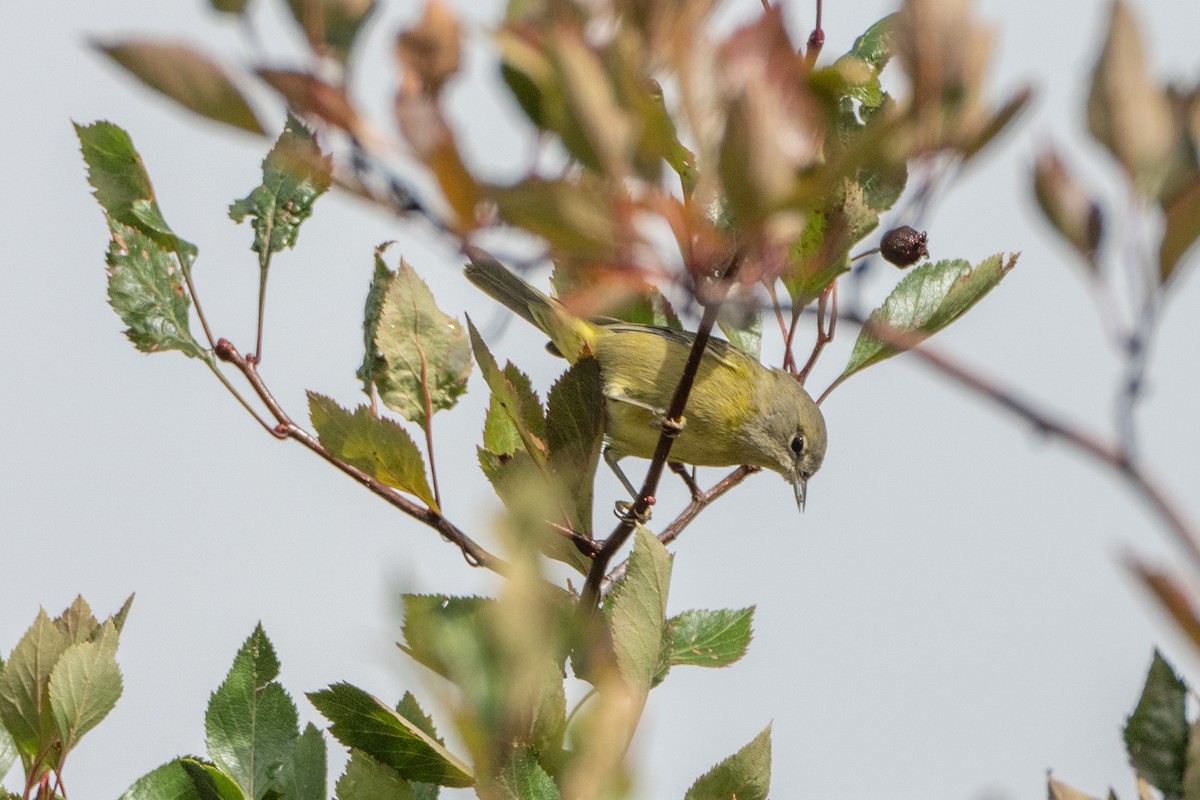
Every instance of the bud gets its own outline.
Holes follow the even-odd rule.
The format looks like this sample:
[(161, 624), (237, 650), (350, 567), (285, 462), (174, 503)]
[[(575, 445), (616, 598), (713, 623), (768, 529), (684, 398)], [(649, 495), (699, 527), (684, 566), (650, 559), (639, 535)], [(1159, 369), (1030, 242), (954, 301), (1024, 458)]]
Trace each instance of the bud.
[(930, 255), (926, 246), (928, 240), (926, 232), (919, 232), (909, 226), (902, 226), (889, 231), (881, 238), (880, 251), (884, 259), (898, 267), (905, 268)]

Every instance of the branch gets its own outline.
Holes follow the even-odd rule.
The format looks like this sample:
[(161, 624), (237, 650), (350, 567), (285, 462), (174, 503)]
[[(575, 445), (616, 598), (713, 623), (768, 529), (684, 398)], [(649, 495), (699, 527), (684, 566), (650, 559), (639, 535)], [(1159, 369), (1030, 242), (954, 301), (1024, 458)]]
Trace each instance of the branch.
[(1196, 567), (1200, 569), (1200, 534), (1166, 494), (1164, 488), (1147, 474), (1131, 457), (1123, 445), (1109, 443), (1099, 436), (1037, 407), (1032, 403), (987, 377), (969, 370), (946, 357), (917, 344), (921, 337), (886, 326), (874, 325), (859, 316), (847, 314), (846, 318), (883, 340), (904, 348), (932, 368), (1031, 424), (1042, 433), (1058, 438), (1078, 451), (1109, 467), (1132, 488), (1141, 499), (1159, 518)]
[[(757, 467), (744, 465), (738, 467), (707, 491), (694, 494), (693, 499), (680, 513), (672, 523), (665, 528), (658, 538), (665, 545), (674, 541), (706, 507), (742, 482), (751, 474), (761, 470)], [(628, 568), (628, 558), (605, 576), (600, 586), (600, 597), (607, 597), (624, 576)]]
[[(600, 587), (612, 558), (633, 532), (637, 520), (644, 519), (650, 508), (670, 452), (676, 432), (664, 430), (660, 436), (642, 487), (637, 497), (623, 520), (601, 546), (592, 564), (581, 594), (581, 607), (594, 611), (600, 597)], [(667, 414), (667, 421), (676, 421), (682, 418), (693, 383), (723, 302), (741, 264), (742, 256), (740, 252), (735, 254), (727, 270), (718, 283), (713, 297), (701, 301), (704, 305), (704, 312)]]
[(501, 574), (506, 572), (508, 564), (482, 547), (438, 512), (417, 504), (372, 476), (340, 459), (323, 446), (317, 438), (292, 421), (266, 386), (257, 370), (257, 363), (253, 357), (242, 356), (228, 340), (220, 339), (215, 349), (217, 356), (240, 370), (277, 422), (276, 427), (267, 429), (278, 439), (292, 439), (298, 442), (399, 510), (434, 529), (445, 539), (458, 546), (469, 565), (483, 567)]

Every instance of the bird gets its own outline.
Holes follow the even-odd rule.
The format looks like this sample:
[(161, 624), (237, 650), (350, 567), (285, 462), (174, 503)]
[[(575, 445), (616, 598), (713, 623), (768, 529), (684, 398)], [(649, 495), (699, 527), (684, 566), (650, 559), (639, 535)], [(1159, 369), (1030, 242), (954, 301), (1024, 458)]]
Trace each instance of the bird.
[(766, 366), (728, 342), (715, 337), (708, 339), (681, 420), (667, 420), (667, 412), (695, 339), (695, 333), (601, 317), (585, 319), (570, 312), (559, 300), (538, 290), (479, 247), (467, 246), (464, 274), (471, 283), (550, 337), (550, 350), (572, 362), (591, 354), (599, 364), (603, 397), (604, 458), (633, 497), (638, 494), (617, 464), (623, 457), (652, 458), (663, 429), (675, 434), (669, 460), (699, 467), (724, 467), (747, 465), (776, 471), (792, 485), (798, 510), (805, 510), (808, 480), (820, 469), (827, 449), (827, 429), (821, 410), (792, 373)]

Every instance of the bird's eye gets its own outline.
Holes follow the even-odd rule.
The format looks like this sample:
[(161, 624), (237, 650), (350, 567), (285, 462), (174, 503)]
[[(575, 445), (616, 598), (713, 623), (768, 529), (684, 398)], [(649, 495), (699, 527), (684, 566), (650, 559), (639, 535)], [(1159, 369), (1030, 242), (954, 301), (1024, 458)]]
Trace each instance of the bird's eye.
[(804, 448), (804, 439), (803, 434), (797, 433), (790, 443), (790, 447), (795, 456), (799, 457), (803, 454)]

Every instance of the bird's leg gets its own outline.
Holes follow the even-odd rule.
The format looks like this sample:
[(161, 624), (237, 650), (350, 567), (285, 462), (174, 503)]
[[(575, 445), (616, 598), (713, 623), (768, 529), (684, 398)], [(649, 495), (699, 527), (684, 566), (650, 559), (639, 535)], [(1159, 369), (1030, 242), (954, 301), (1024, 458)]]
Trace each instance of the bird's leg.
[[(606, 445), (603, 449), (602, 454), (605, 462), (616, 476), (635, 501), (638, 496), (638, 492), (619, 466), (618, 462), (619, 458), (613, 454), (610, 446)], [(616, 501), (614, 514), (620, 519), (625, 520), (631, 518), (633, 503), (626, 501)], [(649, 521), (651, 515), (648, 511), (639, 518), (632, 518), (635, 522), (644, 524)]]

